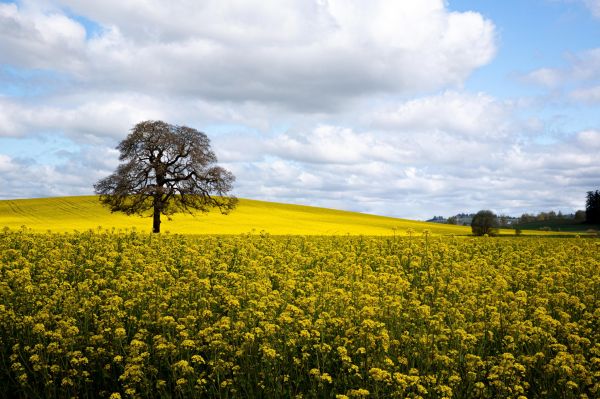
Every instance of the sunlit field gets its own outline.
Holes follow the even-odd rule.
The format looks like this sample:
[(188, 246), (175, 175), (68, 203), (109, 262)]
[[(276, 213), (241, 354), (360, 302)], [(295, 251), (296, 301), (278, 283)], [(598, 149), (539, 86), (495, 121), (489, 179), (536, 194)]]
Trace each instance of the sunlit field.
[[(471, 235), (471, 227), (431, 223), (314, 207), (241, 199), (236, 209), (228, 215), (223, 215), (216, 211), (205, 214), (175, 214), (171, 221), (162, 216), (162, 231), (181, 234), (236, 234), (265, 232), (275, 235), (407, 235), (414, 231), (420, 233), (426, 230), (435, 235)], [(152, 222), (151, 217), (127, 216), (121, 213), (112, 213), (101, 205), (95, 196), (49, 198), (14, 200), (0, 200), (0, 228), (6, 226), (15, 229), (25, 226), (30, 229), (41, 232), (63, 232), (84, 231), (98, 228), (122, 230), (134, 228), (141, 232), (151, 232)], [(535, 230), (523, 230), (524, 235), (536, 235), (575, 234), (569, 233), (546, 232)], [(514, 230), (507, 229), (499, 231), (503, 235), (514, 235)]]
[[(162, 216), (162, 231), (183, 234), (236, 234), (265, 231), (271, 234), (329, 235), (361, 234), (368, 235), (406, 235), (409, 228), (419, 232), (427, 228), (432, 234), (470, 234), (470, 227), (435, 224), (321, 208), (241, 199), (236, 209), (230, 215), (222, 215), (217, 211), (193, 216), (188, 214), (178, 214), (173, 216), (171, 221)], [(142, 232), (151, 232), (152, 222), (151, 217), (127, 216), (121, 213), (112, 213), (101, 205), (95, 196), (69, 197), (0, 201), (0, 227), (7, 226), (14, 229), (24, 225), (34, 230), (43, 232), (50, 230), (54, 232), (83, 231), (101, 226), (105, 228), (127, 229), (133, 227)]]
[(592, 238), (473, 238), (413, 234), (407, 237), (305, 236), (272, 236), (263, 233), (232, 236), (189, 236), (127, 232), (36, 233), (25, 229), (3, 229), (0, 240), (0, 397), (127, 397), (404, 398), (598, 398), (600, 394), (600, 241)]

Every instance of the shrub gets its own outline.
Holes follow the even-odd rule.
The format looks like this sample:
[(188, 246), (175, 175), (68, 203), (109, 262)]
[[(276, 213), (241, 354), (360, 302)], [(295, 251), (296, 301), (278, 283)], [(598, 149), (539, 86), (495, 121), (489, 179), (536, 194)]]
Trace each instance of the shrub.
[(492, 211), (488, 210), (481, 210), (474, 216), (471, 223), (472, 233), (477, 236), (482, 236), (486, 234), (492, 236), (498, 233), (498, 221), (496, 215)]

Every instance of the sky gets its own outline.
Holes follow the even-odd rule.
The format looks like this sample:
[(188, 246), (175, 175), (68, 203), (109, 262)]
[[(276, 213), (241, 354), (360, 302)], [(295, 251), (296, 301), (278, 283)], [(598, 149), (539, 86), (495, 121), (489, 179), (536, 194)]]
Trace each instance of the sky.
[(138, 121), (155, 120), (192, 127), (208, 134), (220, 163), (236, 176), (234, 192), (238, 197), (327, 207), (414, 219), (490, 209), (499, 214), (514, 215), (553, 210), (568, 213), (585, 208), (585, 193), (600, 186), (600, 0), (422, 0), (418, 1), (360, 0), (103, 0), (0, 0), (0, 199), (93, 194), (93, 184), (116, 169), (119, 154), (115, 147)]

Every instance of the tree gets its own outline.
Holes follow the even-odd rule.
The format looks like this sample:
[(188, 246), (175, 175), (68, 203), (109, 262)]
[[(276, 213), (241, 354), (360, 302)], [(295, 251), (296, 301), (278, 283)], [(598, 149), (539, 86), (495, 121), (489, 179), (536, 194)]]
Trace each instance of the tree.
[(529, 223), (536, 220), (536, 217), (527, 213), (523, 213), (519, 219), (519, 223)]
[(113, 212), (123, 212), (129, 215), (143, 214), (152, 209), (154, 234), (160, 232), (161, 214), (168, 216), (176, 212), (187, 212), (192, 214), (196, 211), (206, 212), (215, 207), (225, 214), (232, 210), (237, 204), (237, 198), (227, 195), (230, 191), (235, 178), (232, 173), (217, 165), (217, 157), (210, 147), (210, 141), (205, 134), (189, 127), (173, 125), (160, 121), (143, 121), (134, 126), (129, 135), (116, 147), (120, 152), (120, 163), (115, 172), (94, 184), (95, 192), (99, 194), (101, 203), (109, 208)]
[(497, 233), (498, 225), (498, 221), (496, 215), (492, 211), (488, 210), (480, 210), (473, 218), (471, 224), (472, 232), (474, 235), (481, 236), (486, 234), (493, 235)]
[(577, 210), (574, 215), (574, 218), (575, 222), (585, 222), (586, 216), (586, 212), (583, 210)]
[(586, 209), (586, 223), (595, 224), (600, 223), (600, 190), (592, 191), (587, 192)]
[(505, 215), (502, 215), (498, 217), (499, 225), (503, 227), (507, 227), (508, 225), (508, 223), (509, 217)]

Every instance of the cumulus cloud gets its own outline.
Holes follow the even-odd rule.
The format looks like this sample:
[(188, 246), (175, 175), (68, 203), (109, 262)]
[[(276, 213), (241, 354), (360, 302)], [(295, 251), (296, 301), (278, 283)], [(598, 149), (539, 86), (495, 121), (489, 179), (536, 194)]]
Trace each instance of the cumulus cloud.
[[(207, 131), (220, 161), (237, 176), (236, 196), (308, 204), (405, 217), (420, 218), (491, 207), (500, 212), (515, 213), (562, 206), (581, 207), (582, 195), (600, 174), (594, 160), (598, 147), (598, 130), (588, 129), (546, 145), (535, 143), (525, 132), (545, 129), (544, 121), (535, 117), (520, 119), (521, 102), (500, 100), (487, 93), (472, 93), (461, 88), (472, 71), (490, 62), (496, 51), (495, 27), (490, 20), (475, 12), (452, 12), (443, 0), (425, 0), (416, 2), (316, 0), (258, 1), (157, 1), (25, 0), (15, 4), (0, 3), (0, 62), (11, 69), (0, 71), (3, 82), (20, 73), (24, 78), (0, 96), (0, 140), (29, 140), (43, 156), (45, 138), (58, 134), (70, 143), (64, 151), (46, 155), (52, 162), (14, 150), (0, 149), (0, 182), (3, 198), (92, 193), (92, 184), (115, 168), (118, 156), (114, 147), (136, 122), (146, 119), (161, 119)], [(544, 68), (530, 73), (530, 79), (553, 89), (570, 83), (574, 99), (594, 102), (600, 63), (600, 49), (569, 56), (567, 68)]]
[(13, 4), (1, 5), (3, 33), (0, 43), (5, 58), (24, 68), (49, 68), (68, 73), (81, 84), (172, 95), (193, 96), (214, 100), (249, 101), (278, 104), (289, 109), (314, 111), (336, 109), (358, 98), (382, 92), (409, 93), (461, 84), (474, 69), (488, 63), (495, 53), (495, 31), (492, 22), (473, 12), (449, 12), (442, 0), (429, 0), (417, 2), (361, 1), (261, 1), (251, 2), (221, 1), (135, 2), (109, 1), (104, 2), (55, 0), (56, 7), (69, 7), (73, 12), (100, 23), (104, 29), (87, 40), (84, 27), (74, 20), (39, 7), (19, 8)]
[(112, 170), (117, 162), (118, 154), (113, 149), (102, 147), (87, 147), (73, 153), (63, 152), (63, 162), (55, 164), (42, 163), (29, 158), (0, 155), (0, 184), (3, 188), (2, 199), (77, 195), (88, 195), (92, 192), (91, 184), (106, 175), (106, 170)]
[(80, 24), (63, 14), (53, 12), (46, 14), (18, 8), (17, 4), (7, 3), (0, 3), (0, 63), (9, 65), (34, 69), (52, 69), (56, 68), (69, 71), (82, 68), (81, 57), (85, 50), (85, 30)]
[[(543, 209), (561, 209), (567, 211), (583, 207), (583, 193), (596, 183), (600, 168), (595, 161), (594, 148), (582, 150), (581, 143), (576, 140), (571, 144), (534, 145), (518, 146), (513, 143), (476, 148), (481, 151), (480, 157), (474, 157), (461, 140), (455, 140), (445, 149), (466, 161), (439, 162), (437, 155), (424, 148), (417, 154), (423, 162), (417, 163), (400, 158), (395, 162), (379, 162), (376, 153), (368, 154), (352, 163), (319, 163), (281, 158), (273, 155), (268, 160), (228, 165), (238, 177), (237, 191), (242, 197), (251, 191), (253, 198), (327, 206), (372, 213), (422, 219), (431, 217), (433, 212), (449, 215), (460, 211), (471, 212), (490, 207), (497, 212), (516, 215)], [(433, 142), (431, 148), (439, 148)]]
[[(260, 144), (259, 157), (227, 163), (238, 177), (238, 189), (241, 195), (252, 192), (256, 198), (339, 207), (366, 212), (417, 218), (429, 218), (433, 209), (442, 214), (452, 214), (461, 211), (469, 212), (491, 207), (498, 212), (512, 214), (550, 209), (568, 211), (583, 207), (582, 195), (599, 175), (600, 170), (595, 161), (600, 136), (596, 130), (582, 131), (550, 144), (539, 144), (534, 136), (518, 135), (520, 124), (513, 103), (506, 104), (486, 95), (461, 93), (444, 93), (409, 101), (390, 109), (372, 110), (373, 123), (361, 130), (333, 125), (319, 125), (310, 130), (289, 132), (271, 137), (264, 137)], [(469, 101), (479, 104), (468, 123), (458, 122), (450, 116), (460, 107), (450, 99), (466, 101), (465, 108), (469, 109)], [(220, 148), (226, 151), (247, 146), (231, 136)], [(406, 118), (402, 110), (436, 109), (437, 114), (449, 117), (435, 117), (429, 112), (410, 112)], [(383, 119), (395, 122), (381, 125), (381, 119), (388, 111), (403, 117)], [(528, 129), (529, 121), (522, 122), (522, 129)], [(503, 121), (511, 119), (510, 127)]]
[(600, 131), (596, 130), (586, 130), (578, 133), (576, 137), (577, 137), (577, 142), (586, 148), (596, 149), (600, 148)]
[(284, 133), (269, 141), (265, 149), (271, 153), (282, 158), (313, 163), (344, 164), (350, 164), (370, 159), (381, 161), (393, 161), (403, 155), (402, 150), (395, 148), (372, 133), (358, 133), (349, 128), (344, 128), (336, 126), (322, 125), (308, 132), (298, 133)]
[(12, 159), (9, 156), (0, 154), (0, 172), (3, 173), (7, 173), (12, 171), (15, 169), (15, 165), (12, 163)]
[[(372, 213), (423, 219), (430, 217), (432, 212), (449, 215), (459, 211), (476, 211), (480, 208), (492, 207), (498, 212), (517, 214), (527, 211), (571, 206), (575, 209), (582, 206), (582, 193), (588, 189), (600, 173), (595, 157), (600, 141), (600, 133), (593, 130), (579, 132), (566, 141), (545, 145), (533, 143), (518, 144), (508, 136), (498, 140), (453, 133), (441, 118), (436, 126), (429, 125), (436, 133), (410, 135), (403, 131), (367, 129), (361, 130), (333, 125), (318, 125), (309, 130), (267, 135), (218, 135), (213, 145), (220, 159), (237, 177), (236, 194), (242, 197), (334, 207)], [(101, 145), (66, 154), (63, 161), (54, 166), (5, 156), (0, 157), (3, 184), (13, 196), (91, 194), (91, 183), (113, 170), (117, 163), (116, 151)], [(247, 157), (232, 157), (225, 154), (245, 153)]]
[(506, 135), (509, 118), (510, 104), (500, 102), (490, 96), (483, 93), (472, 94), (464, 92), (447, 91), (439, 95), (430, 96), (414, 99), (396, 106), (373, 112), (370, 117), (374, 126), (382, 128), (406, 132), (420, 133), (450, 132), (458, 135), (479, 137), (483, 136), (494, 137)]
[[(519, 125), (514, 106), (484, 94), (461, 92), (444, 92), (439, 94), (406, 101), (395, 106), (383, 105), (363, 114), (363, 127), (334, 124), (314, 124), (302, 129), (297, 127), (271, 133), (245, 132), (213, 135), (213, 146), (221, 162), (237, 176), (236, 196), (294, 203), (301, 203), (403, 217), (426, 219), (433, 213), (446, 214), (492, 207), (495, 211), (513, 214), (572, 205), (574, 209), (582, 206), (581, 192), (585, 192), (600, 173), (595, 160), (600, 134), (595, 130), (580, 131), (564, 141), (542, 146), (517, 135)], [(5, 186), (12, 196), (87, 194), (92, 192), (92, 183), (112, 171), (117, 164), (117, 155), (111, 144), (88, 145), (74, 135), (66, 136), (73, 141), (79, 140), (82, 150), (63, 154), (61, 160), (53, 165), (4, 155), (0, 161)], [(29, 126), (32, 131), (53, 120), (47, 117), (39, 126)], [(78, 112), (93, 107), (82, 104)], [(175, 110), (163, 108), (169, 115)], [(72, 132), (78, 131), (74, 123)]]
[(212, 103), (204, 100), (182, 99), (163, 99), (133, 92), (127, 93), (118, 93), (89, 91), (84, 93), (64, 94), (60, 96), (47, 97), (45, 103), (31, 103), (22, 99), (0, 96), (0, 137), (24, 137), (58, 133), (63, 134), (79, 143), (99, 143), (114, 142), (125, 137), (129, 130), (138, 122), (144, 120), (166, 120), (172, 123), (193, 126), (203, 131), (203, 126), (222, 123), (235, 124), (249, 128), (269, 129), (269, 115), (267, 109), (258, 105), (246, 104), (236, 106), (225, 102)]
[(0, 137), (13, 137), (57, 133), (64, 134), (78, 142), (97, 142), (124, 136), (131, 127), (140, 120), (166, 117), (166, 113), (157, 102), (144, 96), (131, 95), (112, 97), (107, 98), (99, 94), (96, 99), (76, 97), (72, 98), (64, 97), (59, 99), (61, 103), (44, 105), (40, 104), (30, 104), (20, 101), (0, 97)]

